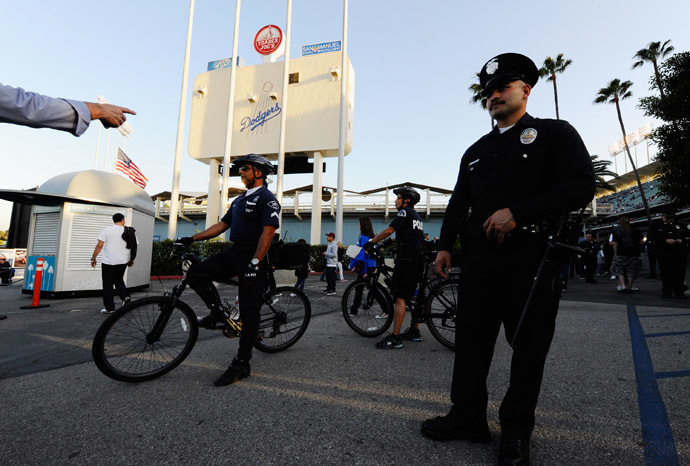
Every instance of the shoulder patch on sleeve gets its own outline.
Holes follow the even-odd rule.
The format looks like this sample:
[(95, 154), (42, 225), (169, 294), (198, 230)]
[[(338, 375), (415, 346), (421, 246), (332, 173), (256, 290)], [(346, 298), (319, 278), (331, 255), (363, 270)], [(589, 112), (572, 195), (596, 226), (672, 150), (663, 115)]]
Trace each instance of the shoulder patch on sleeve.
[(268, 201), (267, 205), (275, 210), (279, 209), (280, 207), (279, 203), (275, 200), (273, 200), (269, 202)]
[(397, 216), (400, 217), (406, 217), (406, 212), (405, 210), (401, 210), (399, 211)]

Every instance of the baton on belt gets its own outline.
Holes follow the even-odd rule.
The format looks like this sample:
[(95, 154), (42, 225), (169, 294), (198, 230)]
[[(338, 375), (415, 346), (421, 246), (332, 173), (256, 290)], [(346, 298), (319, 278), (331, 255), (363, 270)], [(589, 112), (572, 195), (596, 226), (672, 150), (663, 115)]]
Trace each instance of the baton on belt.
[[(564, 225), (566, 224), (565, 217), (561, 217), (557, 223), (556, 234), (550, 235), (547, 239), (547, 248), (543, 256), (533, 280), (532, 286), (512, 339), (509, 344), (514, 351), (517, 347), (517, 344), (521, 329), (525, 321), (531, 306), (539, 284), (542, 279), (545, 265), (551, 261), (554, 251), (558, 248), (565, 249), (572, 252), (582, 253), (586, 252), (582, 248), (558, 241), (561, 236)], [(579, 224), (584, 208), (580, 213), (580, 218), (577, 223)]]

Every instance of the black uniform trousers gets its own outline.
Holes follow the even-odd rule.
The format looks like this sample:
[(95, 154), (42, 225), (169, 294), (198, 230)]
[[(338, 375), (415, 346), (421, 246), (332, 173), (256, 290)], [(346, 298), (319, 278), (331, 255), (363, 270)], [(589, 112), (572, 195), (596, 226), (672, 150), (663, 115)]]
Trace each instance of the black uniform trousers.
[(332, 266), (332, 267), (327, 266), (325, 272), (326, 272), (327, 290), (328, 291), (330, 291), (335, 292), (336, 288), (336, 272), (337, 268), (336, 266)]
[(117, 265), (101, 264), (102, 279), (103, 287), (103, 303), (106, 310), (113, 311), (115, 307), (114, 302), (113, 286), (116, 289), (119, 296), (122, 300), (130, 296), (123, 279), (124, 274), (128, 265), (126, 263)]
[[(465, 255), (461, 274), (459, 311), (457, 316), (456, 351), (451, 397), (453, 405), (450, 415), (460, 424), (477, 432), (488, 428), (486, 415), (488, 398), (486, 381), (501, 324), (503, 324), (508, 342), (512, 339), (533, 282), (534, 276), (546, 248), (546, 240), (540, 236), (526, 236), (521, 239), (509, 237), (501, 247), (496, 242), (483, 239), (467, 240), (463, 245)], [(560, 293), (560, 281), (557, 277), (557, 262), (555, 258), (547, 266), (526, 321), (521, 330), (517, 347), (512, 356), (509, 388), (498, 411), (503, 434), (528, 440), (534, 427), (534, 414), (540, 390), (545, 361), (553, 337)]]
[(260, 323), (260, 310), (263, 303), (264, 286), (267, 269), (265, 260), (260, 263), (260, 269), (257, 279), (251, 283), (245, 281), (244, 274), (253, 256), (256, 247), (236, 245), (214, 255), (200, 263), (193, 264), (187, 274), (187, 283), (197, 292), (209, 309), (218, 309), (220, 302), (220, 297), (216, 288), (212, 281), (227, 282), (237, 275), (239, 279), (239, 288), (238, 288), (240, 315), (242, 326), (237, 356), (239, 360), (247, 361), (251, 359), (253, 346), (258, 334)]
[(684, 295), (684, 282), (686, 270), (686, 262), (687, 260), (685, 248), (677, 247), (663, 247), (657, 249), (657, 259), (659, 263), (661, 282), (662, 280), (662, 293), (666, 296), (670, 296), (673, 294), (677, 297)]

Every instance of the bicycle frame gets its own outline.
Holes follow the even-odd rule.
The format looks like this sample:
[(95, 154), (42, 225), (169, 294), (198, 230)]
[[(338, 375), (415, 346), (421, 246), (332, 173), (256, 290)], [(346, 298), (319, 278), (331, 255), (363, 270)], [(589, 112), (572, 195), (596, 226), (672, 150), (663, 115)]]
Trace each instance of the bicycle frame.
[[(424, 308), (419, 309), (420, 303), (425, 304), (423, 297), (436, 287), (434, 283), (440, 281), (440, 279), (429, 279), (428, 277), (430, 268), (433, 264), (435, 259), (433, 252), (424, 250), (424, 264), (422, 278), (418, 284), (413, 298), (407, 304), (412, 313), (413, 319), (417, 322), (424, 322)], [(392, 273), (395, 269), (385, 264), (385, 259), (378, 249), (372, 249), (370, 254), (376, 260), (377, 266), (375, 272), (369, 275), (369, 286), (373, 288), (373, 284), (379, 282), (380, 276), (383, 275), (385, 284), (392, 294)], [(370, 293), (367, 297), (367, 305), (373, 304), (374, 295)]]

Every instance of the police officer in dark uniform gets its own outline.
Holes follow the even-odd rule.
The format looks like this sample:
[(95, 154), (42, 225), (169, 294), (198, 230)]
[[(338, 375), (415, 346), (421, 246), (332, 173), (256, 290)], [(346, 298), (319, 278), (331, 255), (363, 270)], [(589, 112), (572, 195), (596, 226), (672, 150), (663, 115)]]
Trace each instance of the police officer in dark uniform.
[(212, 238), (230, 229), (230, 240), (233, 246), (191, 267), (187, 275), (188, 283), (200, 296), (211, 311), (210, 315), (200, 320), (199, 325), (204, 328), (213, 328), (224, 319), (219, 295), (212, 281), (227, 281), (235, 276), (239, 277), (239, 304), (242, 327), (237, 355), (225, 373), (213, 383), (218, 386), (229, 385), (250, 375), (250, 361), (253, 346), (259, 331), (261, 305), (267, 268), (265, 257), (271, 245), (275, 231), (279, 226), (280, 205), (267, 187), (266, 177), (273, 172), (273, 167), (268, 160), (258, 154), (249, 154), (234, 161), (233, 165), (239, 168), (241, 180), (248, 190), (235, 199), (227, 212), (219, 222), (202, 232), (178, 240), (187, 246), (195, 241)]
[(662, 298), (669, 298), (674, 297), (686, 300), (684, 283), (687, 259), (687, 246), (690, 239), (690, 233), (687, 227), (683, 227), (675, 222), (675, 210), (668, 208), (662, 211), (662, 223), (653, 225), (648, 234), (648, 241), (652, 244), (658, 259), (662, 284)]
[[(450, 252), (459, 234), (464, 254), (460, 287), (456, 337), (456, 353), (451, 394), (452, 407), (448, 415), (428, 420), (422, 424), (422, 434), (437, 440), (462, 439), (477, 442), (491, 441), (487, 420), (488, 395), (486, 381), (497, 337), (502, 323), (508, 342), (512, 341), (539, 264), (547, 247), (546, 238), (569, 212), (580, 209), (592, 199), (595, 191), (595, 177), (590, 157), (577, 131), (565, 121), (535, 118), (526, 113), (527, 100), (538, 79), (538, 70), (530, 59), (520, 54), (508, 53), (491, 58), (481, 69), (480, 82), (490, 115), (498, 125), (468, 149), (462, 157), (458, 179), (443, 220), (435, 271), (445, 279), (445, 269), (450, 268)], [(504, 465), (529, 465), (529, 444), (545, 361), (552, 339), (560, 294), (560, 282), (557, 278), (557, 260), (547, 263), (513, 353), (509, 387), (499, 410), (502, 436), (498, 463)]]
[(420, 199), (420, 195), (413, 187), (403, 186), (392, 191), (397, 195), (395, 203), (398, 214), (388, 227), (374, 237), (365, 247), (370, 247), (394, 233), (396, 234), (396, 251), (397, 255), (393, 275), (392, 293), (395, 301), (394, 306), (394, 323), (393, 332), (375, 345), (377, 349), (398, 349), (403, 348), (402, 339), (419, 342), (422, 338), (418, 328), (419, 324), (414, 322), (403, 334), (400, 333), (406, 310), (406, 304), (413, 296), (422, 277), (423, 269), (423, 247), (424, 241), (423, 222), (413, 207)]
[(598, 283), (594, 278), (594, 274), (597, 266), (597, 254), (599, 250), (599, 245), (593, 238), (592, 233), (588, 231), (585, 236), (585, 240), (580, 244), (580, 248), (584, 249), (585, 253), (583, 258), (584, 266), (584, 276), (587, 283)]

